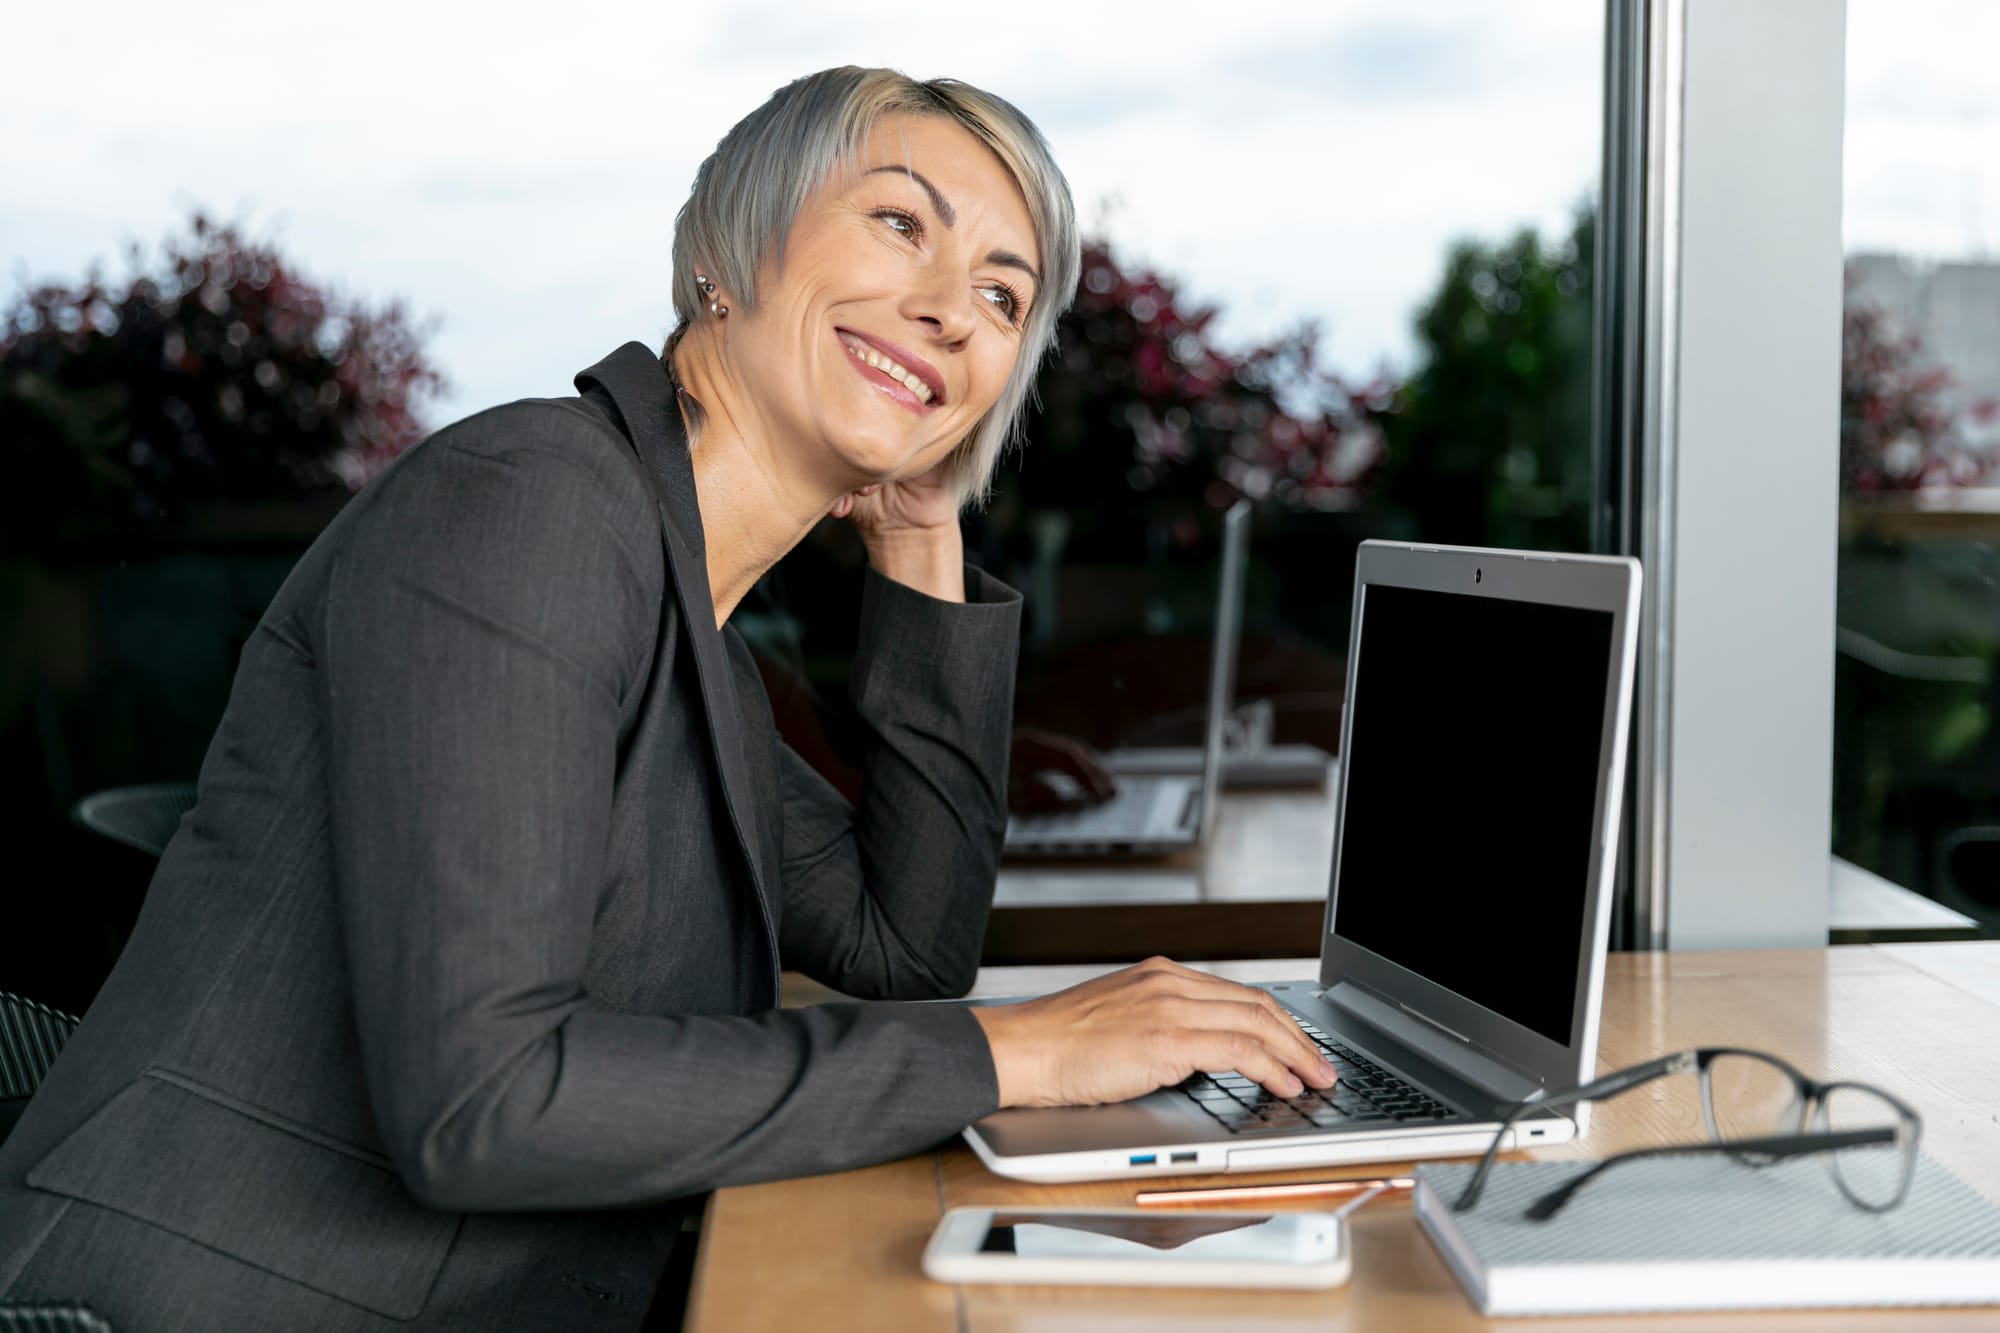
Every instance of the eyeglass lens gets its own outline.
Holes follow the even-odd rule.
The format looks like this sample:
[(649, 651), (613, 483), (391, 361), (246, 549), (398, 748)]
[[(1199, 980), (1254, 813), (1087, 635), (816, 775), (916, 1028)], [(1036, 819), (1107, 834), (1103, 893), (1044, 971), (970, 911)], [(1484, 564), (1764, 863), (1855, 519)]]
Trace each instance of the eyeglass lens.
[(1712, 1057), (1701, 1080), (1704, 1118), (1711, 1138), (1717, 1141), (1799, 1134), (1804, 1128), (1804, 1109), (1795, 1080), (1785, 1069), (1755, 1055), (1724, 1053)]
[(1821, 1132), (1885, 1129), (1901, 1130), (1893, 1141), (1849, 1147), (1827, 1155), (1827, 1165), (1841, 1189), (1858, 1205), (1873, 1210), (1887, 1209), (1899, 1202), (1908, 1185), (1914, 1163), (1915, 1141), (1900, 1110), (1870, 1089), (1852, 1085), (1836, 1085), (1827, 1089), (1814, 1113), (1812, 1129)]
[[(1901, 1199), (1913, 1172), (1915, 1140), (1903, 1114), (1896, 1106), (1868, 1088), (1842, 1084), (1827, 1088), (1807, 1125), (1796, 1081), (1782, 1068), (1754, 1055), (1727, 1053), (1712, 1058), (1702, 1079), (1703, 1113), (1710, 1136), (1717, 1141), (1812, 1132), (1839, 1132), (1882, 1129), (1898, 1131), (1893, 1141), (1848, 1147), (1826, 1155), (1824, 1161), (1839, 1186), (1856, 1205), (1876, 1210), (1892, 1207)], [(1752, 1166), (1764, 1161), (1753, 1154), (1732, 1154)]]

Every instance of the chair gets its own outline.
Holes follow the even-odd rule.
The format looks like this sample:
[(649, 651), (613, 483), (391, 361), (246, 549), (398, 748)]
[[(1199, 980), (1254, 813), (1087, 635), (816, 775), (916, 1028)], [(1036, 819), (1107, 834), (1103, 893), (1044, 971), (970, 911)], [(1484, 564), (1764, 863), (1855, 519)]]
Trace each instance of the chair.
[(0, 1333), (114, 1333), (112, 1325), (86, 1306), (63, 1303), (40, 1303), (32, 1305), (0, 1305)]
[(195, 804), (196, 785), (188, 781), (113, 788), (87, 795), (72, 808), (72, 818), (81, 828), (156, 857), (160, 856), (185, 815)]
[(1970, 911), (1991, 925), (2000, 926), (2000, 825), (1975, 825), (1957, 829), (1940, 841), (1937, 858), (1943, 870), (1944, 896), (1962, 911)]
[(6, 992), (0, 992), (0, 1098), (30, 1097), (50, 1069), (61, 1048), (81, 1020), (34, 1001)]
[[(1846, 626), (1835, 627), (1834, 792), (1835, 853), (1939, 900), (1978, 897), (1977, 885), (1961, 882), (1962, 895), (1953, 895), (1953, 872), (1945, 863), (1954, 830), (1974, 821), (1987, 822), (2000, 799), (2000, 728), (1991, 719), (2000, 713), (2000, 672), (1987, 657), (1927, 655), (1900, 651)], [(1988, 892), (1986, 918), (1999, 905)]]
[[(78, 1018), (8, 992), (0, 992), (0, 1142), (6, 1137), (78, 1023)], [(0, 1323), (0, 1333), (4, 1333), (6, 1325)]]
[[(2, 1141), (80, 1020), (46, 1006), (10, 993), (0, 992), (0, 1141)], [(113, 1333), (112, 1325), (86, 1306), (70, 1303), (0, 1304), (0, 1333)]]

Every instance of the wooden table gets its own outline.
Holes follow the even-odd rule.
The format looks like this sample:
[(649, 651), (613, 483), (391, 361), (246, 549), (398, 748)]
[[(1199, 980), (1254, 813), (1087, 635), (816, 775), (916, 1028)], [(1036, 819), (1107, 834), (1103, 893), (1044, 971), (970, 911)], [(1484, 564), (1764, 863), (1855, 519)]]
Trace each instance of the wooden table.
[[(982, 956), (987, 964), (1114, 963), (1158, 953), (1181, 960), (1285, 959), (1316, 950), (1323, 929), (1336, 822), (1331, 786), (1299, 790), (1227, 792), (1208, 847), (1157, 860), (1072, 862), (1007, 861), (1001, 870)], [(1829, 857), (1829, 920), (1831, 943), (1848, 944), (1972, 938), (1982, 933), (1977, 921), (1845, 862)]]
[(987, 964), (1115, 963), (1158, 953), (1180, 959), (1280, 959), (1315, 950), (1323, 924), (1334, 842), (1334, 800), (1331, 787), (1224, 793), (1208, 846), (1168, 857), (1127, 861), (1007, 861), (1000, 872), (983, 952)]
[[(1378, 1200), (1354, 1216), (1355, 1277), (1344, 1289), (1310, 1293), (940, 1285), (921, 1277), (920, 1249), (946, 1207), (965, 1205), (1129, 1205), (1138, 1186), (1128, 1181), (1040, 1187), (994, 1177), (958, 1142), (928, 1154), (848, 1173), (720, 1191), (709, 1204), (686, 1327), (692, 1333), (788, 1328), (1002, 1333), (1118, 1333), (1122, 1330), (1239, 1330), (1255, 1333), (1473, 1329), (1490, 1326), (1477, 1315), (1402, 1201)], [(1924, 1149), (2000, 1202), (2000, 941), (1840, 947), (1818, 950), (1612, 955), (1608, 971), (1598, 1065), (1605, 1070), (1702, 1043), (1747, 1045), (1781, 1054), (1815, 1077), (1867, 1079), (1901, 1094), (1925, 1116)], [(2000, 1330), (2000, 1309), (1948, 1311), (1804, 1312), (1756, 1316), (1512, 1319), (1492, 1324), (1515, 1333), (1572, 1333), (1611, 1325), (1651, 1333), (1742, 1327), (1800, 1330)], [(1587, 1141), (1536, 1151), (1538, 1157), (1596, 1157), (1643, 1144), (1700, 1137), (1693, 1078), (1666, 1080), (1599, 1106)], [(1065, 986), (1102, 968), (987, 968), (975, 993), (1014, 994)], [(1207, 966), (1243, 981), (1312, 975), (1312, 962), (1283, 960)], [(1374, 1174), (1376, 1169), (1348, 1168), (1229, 1177), (1228, 1182)], [(831, 998), (807, 982), (788, 990), (788, 1003)]]

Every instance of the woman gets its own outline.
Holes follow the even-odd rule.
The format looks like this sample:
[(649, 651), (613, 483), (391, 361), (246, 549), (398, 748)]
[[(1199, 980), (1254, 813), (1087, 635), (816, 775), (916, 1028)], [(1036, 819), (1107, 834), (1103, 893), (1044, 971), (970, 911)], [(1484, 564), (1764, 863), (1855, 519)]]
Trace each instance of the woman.
[[(361, 493), (303, 559), (258, 628), (201, 776), (198, 806), (167, 851), (119, 967), (0, 1155), (0, 1293), (88, 1299), (122, 1328), (634, 1328), (643, 1318), (690, 1197), (716, 1186), (858, 1165), (924, 1148), (998, 1106), (1122, 1099), (1202, 1068), (1239, 1068), (1284, 1093), (1332, 1075), (1268, 999), (1158, 961), (1063, 995), (1007, 1009), (861, 1004), (778, 1011), (779, 969), (796, 966), (856, 996), (922, 998), (961, 994), (974, 975), (1001, 839), (1017, 598), (962, 562), (956, 509), (983, 489), (1078, 273), (1068, 191), (1034, 128), (1006, 103), (961, 84), (844, 68), (794, 82), (734, 128), (700, 170), (674, 238), (676, 329), (662, 358), (630, 343), (578, 377), (579, 398), (514, 403), (440, 431)], [(855, 522), (871, 556), (852, 694), (873, 737), (855, 809), (778, 743), (749, 655), (724, 622), (752, 582), (827, 512)]]

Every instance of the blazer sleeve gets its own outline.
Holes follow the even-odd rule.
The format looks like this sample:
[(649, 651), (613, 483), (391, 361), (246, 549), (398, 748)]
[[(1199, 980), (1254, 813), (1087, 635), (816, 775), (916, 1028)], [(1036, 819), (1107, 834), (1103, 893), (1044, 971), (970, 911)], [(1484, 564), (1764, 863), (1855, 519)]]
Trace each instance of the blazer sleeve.
[(366, 1087), (384, 1143), (411, 1192), (431, 1206), (461, 1211), (638, 1205), (720, 1186), (858, 1166), (926, 1148), (994, 1108), (997, 1096), (988, 1050), (972, 1015), (959, 1007), (845, 1004), (748, 1016), (656, 1017), (593, 1008), (583, 984), (608, 833), (622, 701), (643, 685), (666, 583), (656, 509), (618, 440), (581, 410), (550, 403), (503, 408), (431, 439), (357, 500), (330, 583), (319, 637), (335, 886)]
[(789, 747), (779, 746), (784, 803), (780, 946), (785, 962), (849, 994), (871, 998), (932, 998), (963, 995), (976, 976), (1006, 825), (1006, 775), (1019, 636), (1020, 594), (968, 565), (966, 604), (942, 602), (868, 570), (864, 589), (860, 641), (848, 687), (863, 728), (862, 796), (857, 810)]

